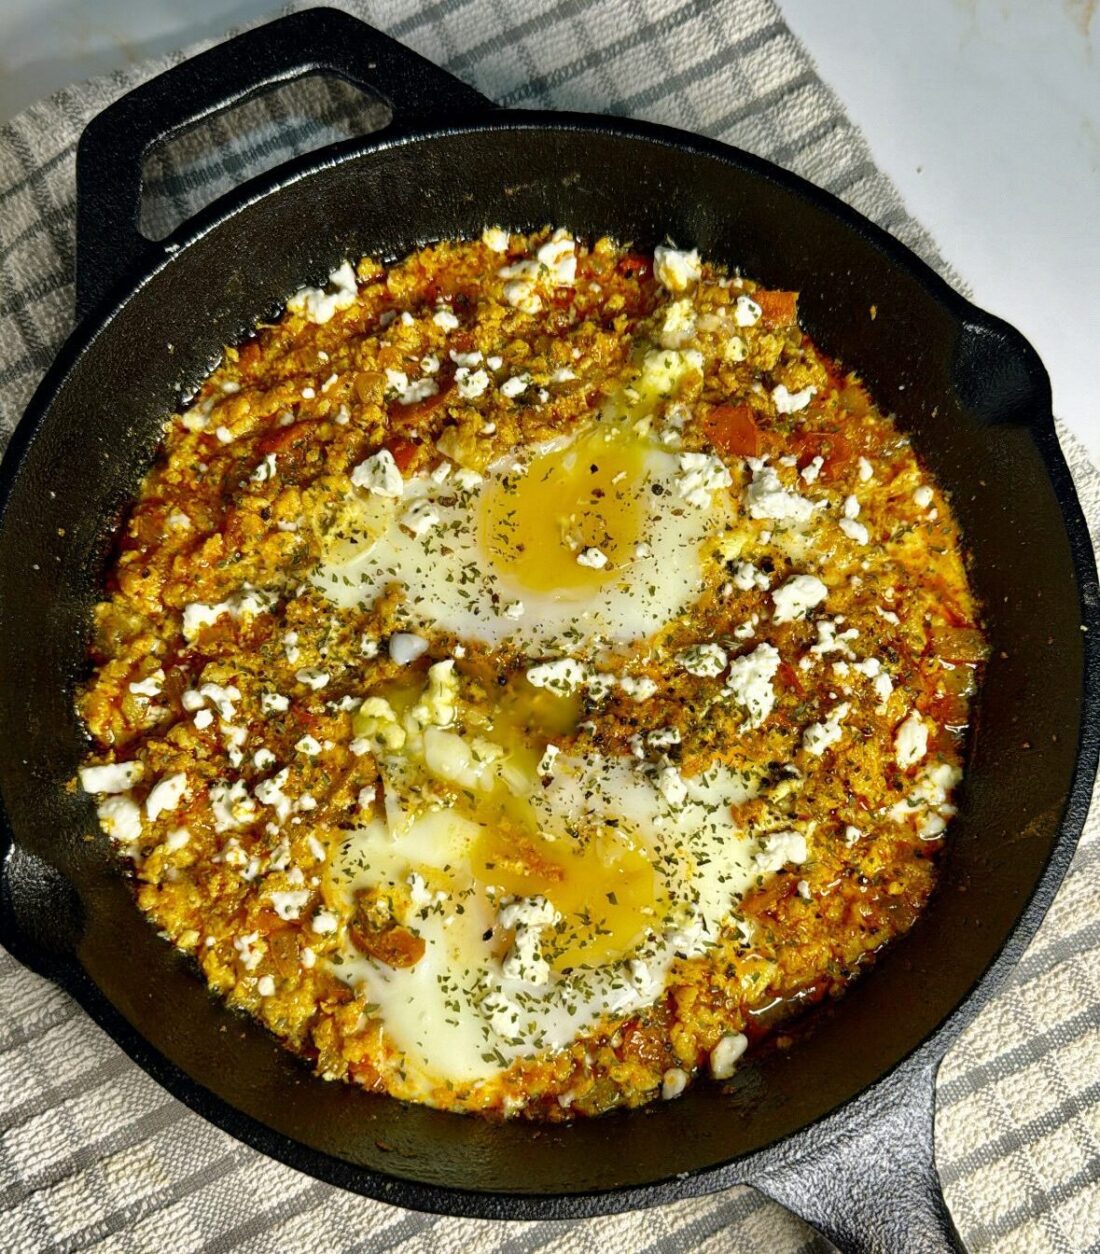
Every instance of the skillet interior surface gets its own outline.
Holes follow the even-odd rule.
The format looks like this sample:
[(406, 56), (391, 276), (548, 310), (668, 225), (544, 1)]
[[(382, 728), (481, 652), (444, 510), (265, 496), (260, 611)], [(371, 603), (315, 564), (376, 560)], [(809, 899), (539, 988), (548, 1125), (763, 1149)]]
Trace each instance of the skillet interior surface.
[[(160, 1079), (199, 1104), (174, 1068), (277, 1135), (267, 1140), (259, 1127), (232, 1130), (280, 1154), (279, 1133), (305, 1146), (298, 1164), (379, 1196), (392, 1187), (383, 1179), (329, 1169), (309, 1149), (399, 1180), (500, 1194), (586, 1194), (697, 1173), (779, 1140), (821, 1117), (889, 1072), (952, 1013), (993, 963), (1049, 863), (1080, 754), (1085, 650), (1079, 572), (1092, 559), (1074, 552), (1051, 473), (1071, 491), (1050, 425), (1049, 390), (1041, 367), (1026, 343), (974, 311), (919, 265), (902, 262), (857, 216), (823, 209), (821, 197), (716, 144), (670, 139), (670, 131), (565, 116), (495, 115), (486, 125), (346, 149), (340, 159), (304, 164), (219, 222), (214, 212), (83, 348), (69, 356), (35, 404), (49, 410), (23, 454), (0, 530), (0, 784), (17, 845), (8, 871), (19, 891), (6, 904), (41, 970), (58, 971), (73, 947), (86, 976), (67, 977), (91, 1010), (118, 1030), (114, 1010), (135, 1030), (122, 1039)], [(799, 290), (805, 327), (825, 350), (859, 371), (952, 494), (972, 555), (994, 654), (979, 698), (962, 801), (939, 891), (914, 932), (789, 1052), (746, 1064), (722, 1093), (706, 1087), (658, 1108), (563, 1128), (494, 1125), (407, 1106), (313, 1079), (261, 1029), (223, 1009), (183, 960), (142, 920), (82, 794), (69, 785), (86, 744), (72, 712), (73, 683), (83, 674), (87, 616), (109, 554), (112, 530), (151, 459), (164, 422), (218, 357), (305, 281), (318, 281), (345, 256), (397, 257), (425, 241), (478, 233), (487, 222), (520, 230), (554, 222), (588, 236), (606, 232), (649, 248), (668, 235), (769, 284)], [(1083, 575), (1094, 614), (1093, 574)]]

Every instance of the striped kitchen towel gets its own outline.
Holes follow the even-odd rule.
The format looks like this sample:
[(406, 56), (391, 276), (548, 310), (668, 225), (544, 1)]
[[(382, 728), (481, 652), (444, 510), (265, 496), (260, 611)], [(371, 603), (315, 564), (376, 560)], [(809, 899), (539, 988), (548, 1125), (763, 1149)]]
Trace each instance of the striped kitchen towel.
[[(344, 1193), (276, 1164), (205, 1123), (148, 1079), (68, 998), (0, 952), (0, 1246), (3, 1250), (238, 1251), (401, 1250), (521, 1251), (798, 1250), (824, 1248), (820, 1239), (769, 1201), (744, 1188), (639, 1213), (568, 1223), (495, 1223), (424, 1216)], [(947, 272), (929, 237), (911, 217), (770, 0), (561, 0), (350, 0), (343, 5), (506, 105), (606, 112), (647, 118), (713, 136), (772, 159), (835, 192)], [(937, 1157), (952, 1212), (970, 1249), (1061, 1253), (1097, 1249), (1100, 1232), (1100, 840), (1091, 821), (1070, 873), (1042, 930), (1007, 984), (952, 1049), (939, 1076)], [(186, 56), (182, 54), (62, 91), (0, 128), (0, 430), (5, 440), (73, 322), (74, 146), (86, 121), (129, 87)], [(316, 78), (268, 94), (174, 142), (149, 165), (143, 227), (156, 237), (241, 179), (295, 153), (378, 126), (384, 112), (349, 88)], [(1061, 433), (1095, 535), (1100, 519), (1100, 475), (1077, 442)]]

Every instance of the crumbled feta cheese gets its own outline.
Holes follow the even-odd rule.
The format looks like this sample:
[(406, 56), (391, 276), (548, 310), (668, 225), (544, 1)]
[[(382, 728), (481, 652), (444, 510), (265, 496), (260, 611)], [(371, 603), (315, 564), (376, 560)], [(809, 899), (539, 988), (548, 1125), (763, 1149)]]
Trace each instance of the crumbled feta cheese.
[(684, 251), (662, 245), (658, 245), (654, 251), (654, 272), (658, 280), (665, 288), (674, 293), (679, 293), (687, 290), (701, 279), (701, 262), (698, 250)]
[[(386, 392), (403, 405), (407, 406), (418, 402), (438, 393), (438, 383), (432, 377), (423, 377), (417, 380), (410, 381), (406, 372), (393, 369), (386, 369)], [(388, 492), (381, 495), (400, 495), (395, 492)], [(356, 486), (367, 486), (356, 483)]]
[(132, 798), (125, 794), (110, 795), (97, 806), (97, 816), (104, 832), (112, 840), (125, 847), (134, 845), (140, 838), (142, 833), (141, 814), (140, 807)]
[(348, 747), (354, 756), (362, 756), (376, 746), (392, 751), (400, 750), (406, 742), (406, 732), (390, 702), (381, 697), (368, 697), (363, 702), (353, 724), (358, 734)]
[(428, 684), (422, 699), (411, 711), (412, 716), (420, 725), (448, 726), (453, 723), (456, 715), (458, 695), (458, 679), (454, 672), (454, 659), (446, 659), (432, 665), (428, 672)]
[(252, 932), (234, 938), (233, 944), (241, 959), (241, 963), (245, 970), (253, 970), (260, 962), (266, 949), (266, 942), (260, 940), (259, 932)]
[(849, 642), (858, 638), (860, 632), (853, 627), (843, 631), (837, 630), (844, 620), (842, 615), (833, 620), (823, 619), (816, 622), (817, 641), (811, 648), (811, 653), (822, 656), (835, 652), (848, 659), (855, 658)]
[(933, 498), (933, 492), (931, 488), (926, 485), (921, 485), (914, 491), (913, 496), (914, 503), (921, 509), (926, 509), (931, 505)]
[(772, 597), (775, 608), (773, 617), (775, 622), (782, 623), (804, 618), (807, 612), (826, 600), (828, 593), (828, 587), (816, 576), (803, 574), (790, 577), (783, 585), (773, 590)]
[(581, 663), (572, 658), (564, 657), (538, 664), (528, 669), (526, 675), (527, 681), (537, 688), (546, 688), (561, 695), (571, 694), (584, 684), (588, 676), (588, 671)]
[(247, 824), (255, 817), (256, 809), (255, 804), (242, 780), (232, 784), (218, 782), (210, 786), (209, 794), (216, 832), (221, 832)]
[(734, 321), (738, 327), (746, 328), (753, 326), (760, 320), (763, 312), (761, 306), (747, 295), (739, 295), (736, 301), (734, 309)]
[(843, 736), (842, 723), (850, 711), (850, 704), (846, 702), (838, 705), (831, 711), (824, 721), (811, 724), (804, 731), (802, 741), (804, 749), (815, 756), (821, 756), (826, 749), (839, 742)]
[(230, 612), (229, 604), (224, 602), (214, 605), (209, 605), (201, 603), (191, 603), (184, 607), (182, 619), (182, 631), (185, 639), (189, 641), (194, 639), (202, 628), (214, 624), (220, 617)]
[(666, 763), (657, 772), (655, 781), (657, 789), (670, 807), (676, 809), (682, 807), (688, 796), (687, 785), (676, 766), (670, 763)]
[(421, 636), (412, 633), (400, 632), (391, 636), (389, 642), (389, 653), (392, 660), (399, 665), (407, 665), (421, 657), (428, 649), (430, 643)]
[(858, 545), (866, 545), (869, 541), (869, 532), (865, 525), (848, 517), (844, 517), (839, 520), (839, 526), (844, 535)]
[(795, 393), (790, 393), (784, 384), (779, 384), (772, 390), (772, 397), (778, 413), (786, 415), (801, 411), (809, 404), (817, 389), (812, 384)]
[(176, 810), (189, 789), (186, 773), (180, 772), (162, 779), (150, 790), (145, 802), (146, 815), (150, 822), (155, 821), (162, 812)]
[[(505, 283), (502, 294), (506, 303), (522, 312), (529, 314), (534, 314), (539, 312), (542, 306), (541, 298), (535, 289), (534, 283), (531, 278), (517, 278)], [(511, 270), (516, 267), (507, 267)]]
[(552, 774), (554, 769), (554, 763), (561, 751), (559, 747), (553, 744), (547, 744), (537, 766), (537, 773), (541, 778)]
[(745, 361), (747, 354), (747, 348), (743, 339), (737, 335), (732, 335), (726, 342), (723, 349), (723, 359), (728, 363), (735, 364)]
[(432, 321), (439, 327), (447, 332), (455, 330), (459, 327), (460, 323), (458, 319), (450, 308), (446, 306), (441, 306), (432, 314)]
[(295, 675), (296, 680), (314, 691), (318, 691), (325, 687), (330, 681), (331, 677), (329, 673), (318, 668), (308, 667), (297, 671)]
[(460, 367), (455, 373), (455, 380), (458, 393), (464, 399), (474, 399), (482, 395), (486, 390), (491, 382), (489, 376), (483, 368), (472, 372), (468, 367)]
[(385, 497), (400, 497), (404, 491), (404, 482), (391, 452), (387, 449), (381, 449), (354, 468), (350, 476), (353, 486), (365, 489), (372, 494)]
[(678, 659), (683, 669), (693, 676), (705, 678), (716, 678), (727, 666), (727, 654), (718, 644), (708, 642), (690, 646), (679, 653)]
[(164, 670), (159, 668), (151, 674), (136, 682), (132, 682), (127, 686), (132, 694), (140, 696), (153, 697), (160, 694), (165, 678)]
[(326, 910), (320, 910), (313, 916), (311, 927), (313, 932), (320, 935), (334, 934), (338, 930), (339, 920), (335, 914)]
[(492, 252), (503, 253), (507, 251), (509, 244), (509, 233), (498, 226), (486, 226), (482, 233), (481, 240)]
[(659, 336), (661, 346), (670, 349), (678, 349), (690, 342), (696, 331), (696, 320), (695, 311), (690, 299), (685, 298), (673, 302), (668, 306)]
[(325, 324), (338, 312), (348, 308), (355, 303), (358, 290), (354, 268), (348, 260), (329, 275), (328, 285), (331, 290), (327, 292), (318, 288), (302, 287), (287, 301), (287, 307), (291, 312), (300, 314), (315, 324)]
[(185, 827), (180, 827), (174, 829), (167, 834), (164, 843), (164, 850), (169, 853), (176, 852), (185, 847), (190, 842), (191, 834), (189, 830)]
[(292, 802), (283, 790), (289, 779), (289, 768), (284, 768), (275, 775), (258, 783), (254, 790), (256, 799), (263, 805), (274, 809), (279, 822), (284, 822), (292, 810)]
[(858, 469), (858, 477), (861, 482), (869, 482), (873, 476), (873, 467), (866, 457), (860, 456), (857, 463)]
[(780, 665), (780, 655), (772, 644), (764, 642), (751, 652), (733, 659), (726, 682), (726, 687), (734, 698), (748, 713), (745, 729), (759, 728), (774, 708), (775, 696), (773, 681)]
[(217, 400), (213, 395), (187, 409), (181, 416), (181, 422), (185, 429), (192, 432), (199, 432), (205, 429), (208, 425), (213, 408)]
[(724, 1033), (711, 1051), (709, 1058), (711, 1074), (715, 1080), (728, 1079), (733, 1075), (737, 1061), (742, 1057), (748, 1047), (748, 1039), (743, 1033)]
[(801, 834), (792, 830), (781, 830), (762, 837), (760, 843), (761, 849), (754, 857), (754, 864), (762, 874), (775, 873), (789, 863), (800, 865), (808, 859), (808, 850), (805, 837)]
[(250, 477), (253, 482), (264, 483), (275, 477), (276, 471), (277, 455), (273, 452), (263, 457), (254, 469)]
[(377, 799), (377, 786), (373, 785), (368, 785), (359, 790), (357, 798), (357, 803), (360, 811), (367, 812), (371, 811)]
[(213, 705), (222, 719), (228, 722), (234, 718), (236, 704), (241, 698), (241, 691), (234, 685), (221, 685), (210, 682), (202, 684), (197, 694), (203, 699)]
[(653, 730), (646, 737), (646, 742), (651, 749), (660, 750), (665, 750), (681, 743), (681, 733), (674, 727), (666, 727)]
[(711, 454), (699, 452), (690, 452), (679, 455), (679, 473), (676, 480), (676, 488), (679, 496), (693, 506), (702, 507), (710, 505), (712, 492), (731, 486), (732, 480), (729, 470), (719, 458)]
[(276, 991), (276, 986), (274, 978), (270, 975), (264, 975), (257, 981), (257, 990), (260, 996), (265, 997), (269, 997), (274, 995)]
[(273, 692), (265, 692), (260, 695), (260, 703), (261, 711), (266, 714), (286, 712), (289, 708), (290, 702), (286, 696)]
[(602, 569), (608, 565), (608, 557), (597, 547), (587, 547), (576, 556), (576, 564), (593, 569)]
[(564, 230), (560, 229), (554, 233), (553, 237), (539, 248), (536, 255), (539, 266), (544, 268), (549, 281), (556, 286), (572, 286), (575, 281), (577, 261), (575, 251), (575, 242)]
[(125, 792), (142, 779), (144, 772), (142, 763), (135, 761), (122, 763), (114, 763), (80, 769), (79, 776), (83, 789), (89, 794), (113, 794)]
[(282, 891), (272, 891), (267, 894), (275, 912), (281, 919), (289, 921), (299, 919), (302, 910), (308, 902), (312, 894), (311, 889), (294, 889)]
[(274, 766), (276, 762), (276, 758), (273, 752), (269, 749), (265, 747), (260, 747), (253, 755), (253, 765), (259, 770), (267, 770)]
[(314, 756), (318, 754), (322, 751), (322, 745), (315, 737), (307, 733), (298, 740), (295, 745), (295, 750), (308, 756)]
[(738, 562), (732, 573), (732, 581), (735, 587), (742, 591), (750, 591), (754, 589), (765, 590), (770, 586), (770, 579), (766, 574), (758, 570), (751, 562)]
[(195, 728), (200, 731), (205, 730), (213, 724), (215, 716), (212, 710), (203, 708), (195, 713), (193, 721)]
[(401, 517), (401, 525), (407, 528), (415, 537), (420, 538), (441, 523), (441, 516), (433, 501), (422, 499), (415, 502)]
[(928, 730), (927, 726), (917, 711), (912, 710), (899, 726), (895, 734), (895, 755), (898, 765), (904, 770), (911, 768), (926, 756), (928, 749)]
[(661, 1094), (662, 1100), (672, 1100), (680, 1096), (686, 1089), (688, 1082), (688, 1075), (683, 1069), (676, 1067), (665, 1071), (662, 1077)]
[(816, 482), (824, 465), (824, 458), (817, 454), (800, 472), (800, 477), (808, 484), (812, 484)]
[(746, 503), (751, 518), (806, 523), (813, 515), (814, 509), (812, 502), (785, 488), (775, 469), (759, 459), (749, 459), (748, 463), (752, 472), (752, 479), (746, 490)]
[(541, 929), (559, 923), (561, 917), (555, 908), (541, 895), (530, 898), (521, 898), (506, 905), (498, 915), (501, 928), (514, 931), (513, 944), (501, 963), (504, 977), (537, 986), (544, 985), (551, 979), (550, 964), (541, 956)]
[(644, 702), (653, 696), (658, 691), (658, 686), (654, 680), (648, 676), (640, 676), (636, 677), (625, 675), (619, 678), (619, 685), (623, 692), (636, 702)]
[(863, 834), (862, 830), (855, 826), (850, 824), (845, 826), (845, 831), (844, 835), (846, 844), (851, 845), (856, 844)]
[(499, 391), (506, 398), (513, 399), (521, 394), (530, 385), (531, 377), (527, 373), (506, 379), (501, 385)]

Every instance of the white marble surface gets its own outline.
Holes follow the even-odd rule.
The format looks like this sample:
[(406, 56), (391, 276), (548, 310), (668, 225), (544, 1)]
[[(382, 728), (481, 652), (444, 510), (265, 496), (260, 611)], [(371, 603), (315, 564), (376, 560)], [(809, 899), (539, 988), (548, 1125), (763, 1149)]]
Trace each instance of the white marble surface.
[[(1056, 410), (1100, 459), (1100, 21), (1095, 0), (832, 0), (779, 0), (783, 12), (866, 135), (878, 162), (897, 182), (910, 209), (925, 223), (981, 304), (1017, 325), (1034, 342), (1052, 375)], [(281, 8), (274, 0), (0, 0), (0, 120), (74, 79), (97, 75)]]

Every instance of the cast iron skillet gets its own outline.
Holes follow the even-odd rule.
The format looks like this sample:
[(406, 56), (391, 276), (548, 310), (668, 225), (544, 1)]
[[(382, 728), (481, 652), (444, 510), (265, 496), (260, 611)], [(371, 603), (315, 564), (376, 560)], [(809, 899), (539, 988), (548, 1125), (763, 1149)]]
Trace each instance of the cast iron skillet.
[[(84, 133), (78, 156), (77, 309), (83, 319), (36, 394), (4, 460), (0, 528), (0, 778), (4, 807), (1, 941), (22, 961), (66, 989), (142, 1067), (191, 1107), (251, 1145), (318, 1178), (404, 1206), (480, 1217), (567, 1218), (653, 1205), (745, 1182), (783, 1202), (847, 1249), (949, 1248), (956, 1240), (931, 1163), (933, 1086), (937, 1063), (1031, 938), (1065, 871), (1085, 817), (1097, 755), (1097, 583), (1086, 527), (1053, 430), (1048, 379), (1032, 348), (1012, 329), (962, 300), (906, 249), (832, 197), (754, 156), (667, 128), (598, 116), (505, 111), (381, 34), (336, 11), (319, 9), (278, 20), (171, 70), (108, 108)], [(477, 234), (487, 222), (523, 229), (551, 223), (653, 246), (667, 235), (777, 287), (800, 289), (804, 322), (822, 348), (861, 371), (878, 400), (911, 431), (921, 455), (954, 494), (994, 650), (977, 708), (967, 780), (939, 892), (916, 928), (794, 1049), (746, 1064), (722, 1090), (704, 1086), (673, 1103), (568, 1127), (494, 1126), (319, 1082), (260, 1028), (229, 1013), (141, 918), (96, 826), (90, 800), (69, 786), (86, 744), (72, 712), (73, 683), (83, 672), (86, 625), (121, 510), (151, 461), (163, 421), (220, 355), (305, 281), (319, 281), (346, 256), (398, 256), (428, 240)], [(395, 116), (385, 131), (297, 159), (225, 197), (159, 245), (137, 234), (142, 160), (150, 145), (274, 83), (324, 70), (385, 97)]]

